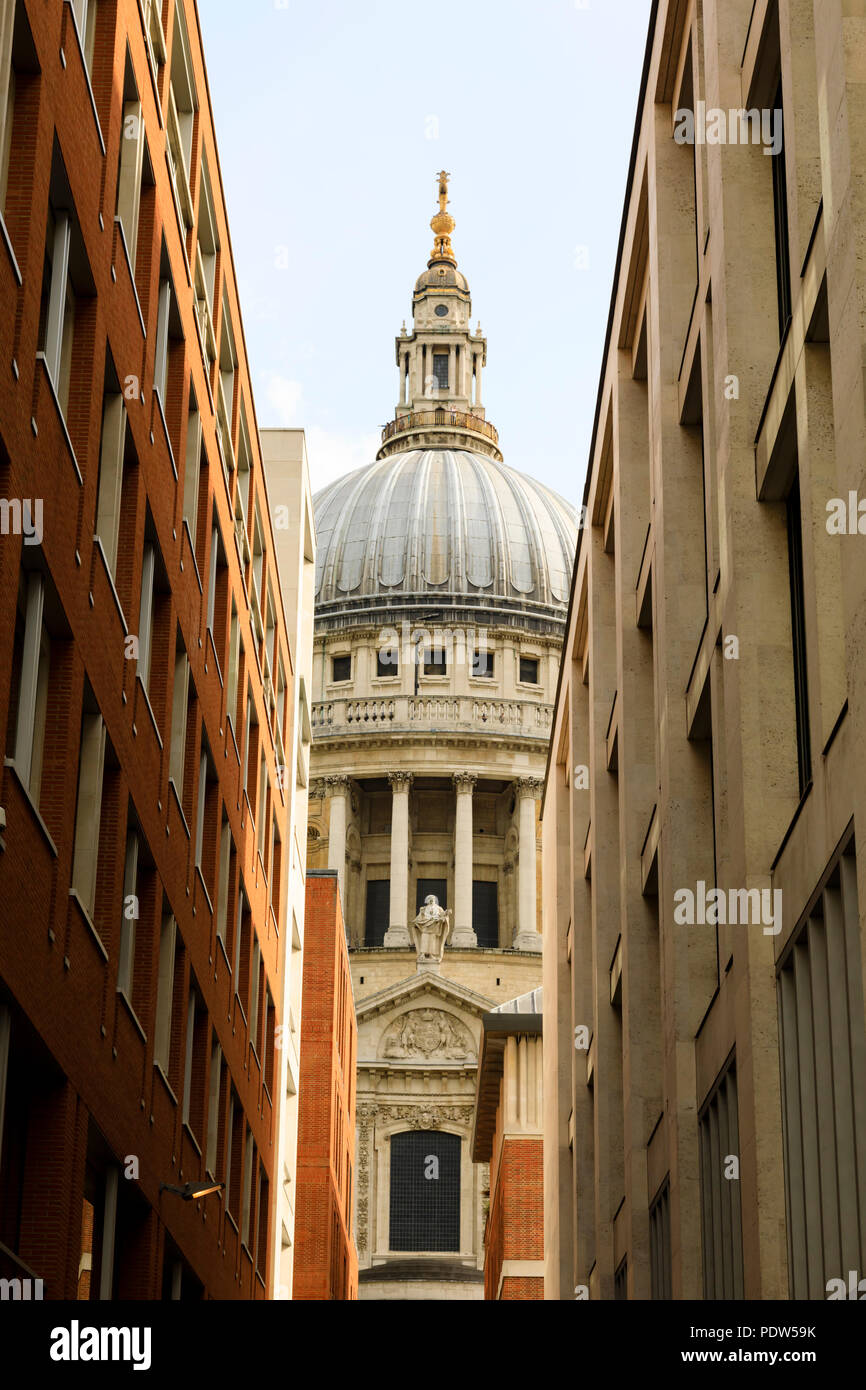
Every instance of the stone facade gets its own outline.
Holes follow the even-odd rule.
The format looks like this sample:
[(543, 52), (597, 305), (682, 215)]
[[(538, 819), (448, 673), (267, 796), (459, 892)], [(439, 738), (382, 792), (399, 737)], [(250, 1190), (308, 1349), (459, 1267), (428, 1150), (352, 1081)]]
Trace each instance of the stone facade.
[[(866, 487), (866, 262), (861, 254), (866, 191), (862, 6), (834, 0), (805, 4), (715, 0), (692, 6), (657, 0), (652, 15), (573, 587), (543, 808), (545, 1081), (546, 1298), (826, 1298), (830, 1280), (866, 1266), (866, 1234), (857, 1217), (866, 1196), (866, 1138), (857, 1113), (866, 1082), (863, 973), (866, 856), (855, 854), (855, 830), (866, 824), (865, 542), (849, 515)], [(718, 117), (743, 107), (767, 112), (767, 134), (785, 133), (777, 147), (753, 139), (720, 142)], [(686, 113), (696, 117), (695, 142), (682, 141)]]
[(283, 919), (286, 929), (282, 976), (279, 985), (284, 1046), (276, 1052), (276, 1077), (280, 1107), (276, 1162), (278, 1177), (273, 1233), (274, 1293), (276, 1298), (292, 1299), (295, 1243), (293, 1239), (299, 1111), (300, 1043), (306, 891), (305, 859), (310, 753), (312, 737), (310, 718), (315, 550), (312, 502), (304, 431), (297, 429), (268, 429), (260, 432), (263, 461), (267, 473), (269, 498), (274, 520), (274, 538), (281, 593), (285, 607), (290, 661), (296, 673), (280, 781), (290, 804), (284, 856), (287, 890)]

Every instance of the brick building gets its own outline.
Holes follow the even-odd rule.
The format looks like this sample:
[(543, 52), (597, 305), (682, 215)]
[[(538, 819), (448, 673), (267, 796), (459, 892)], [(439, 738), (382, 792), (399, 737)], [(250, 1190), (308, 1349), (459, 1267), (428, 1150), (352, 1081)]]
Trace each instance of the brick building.
[[(0, 1), (0, 735), (5, 751), (0, 801), (0, 1261), (3, 1276), (44, 1278), (46, 1297), (265, 1298), (271, 1286), (276, 1137), (275, 1031), (281, 1022), (291, 804), (298, 675), (286, 627), (195, 0)], [(218, 1193), (189, 1201), (163, 1185), (223, 1185)]]
[(826, 1299), (833, 1281), (866, 1266), (866, 1019), (863, 972), (866, 919), (866, 682), (866, 541), (855, 517), (866, 487), (866, 262), (866, 145), (863, 7), (844, 0), (653, 2), (601, 377), (543, 803), (545, 1174), (545, 1298), (614, 1299)]
[(358, 1259), (352, 1232), (357, 1040), (357, 1025), (337, 870), (310, 870), (307, 875), (301, 1033), (294, 1298), (309, 1300), (355, 1300), (358, 1296)]
[(527, 1301), (544, 1299), (543, 1101), (542, 1090), (542, 990), (538, 988), (503, 1004), (483, 1016), (481, 1049), (478, 1069), (472, 1155), (474, 1162), (489, 1164), (489, 1203), (485, 1229), (484, 1300)]

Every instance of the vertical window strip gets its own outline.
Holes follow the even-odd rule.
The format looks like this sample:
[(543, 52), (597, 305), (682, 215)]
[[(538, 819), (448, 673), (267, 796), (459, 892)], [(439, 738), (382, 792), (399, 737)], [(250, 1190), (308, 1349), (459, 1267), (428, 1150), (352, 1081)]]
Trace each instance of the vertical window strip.
[[(709, 1300), (743, 1299), (744, 1295), (740, 1190), (738, 1172), (739, 1150), (736, 1071), (733, 1059), (701, 1111), (699, 1136), (704, 1280), (704, 1296)], [(730, 1166), (732, 1160), (737, 1160), (736, 1176)]]
[(849, 1271), (866, 1268), (866, 1115), (859, 1100), (866, 1092), (866, 1030), (863, 1023), (863, 993), (855, 855), (843, 852), (779, 970), (777, 986), (789, 1263), (789, 1291), (791, 1298), (826, 1298), (830, 1279), (847, 1280)]

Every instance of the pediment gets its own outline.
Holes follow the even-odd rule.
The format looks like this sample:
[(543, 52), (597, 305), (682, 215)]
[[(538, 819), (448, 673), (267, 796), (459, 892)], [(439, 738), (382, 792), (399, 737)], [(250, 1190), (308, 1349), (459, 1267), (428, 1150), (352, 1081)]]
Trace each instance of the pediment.
[(491, 1007), (491, 1001), (453, 982), (425, 972), (398, 983), (363, 1001), (358, 1008), (358, 1054), (360, 1067), (459, 1069), (476, 1066), (481, 1030), (481, 1017)]
[(367, 997), (357, 1004), (356, 1011), (359, 1027), (366, 1018), (396, 1009), (400, 1005), (410, 1001), (419, 1002), (426, 997), (431, 1001), (431, 1006), (435, 1006), (437, 1000), (454, 1005), (479, 1018), (494, 1007), (494, 1001), (453, 981), (423, 970)]

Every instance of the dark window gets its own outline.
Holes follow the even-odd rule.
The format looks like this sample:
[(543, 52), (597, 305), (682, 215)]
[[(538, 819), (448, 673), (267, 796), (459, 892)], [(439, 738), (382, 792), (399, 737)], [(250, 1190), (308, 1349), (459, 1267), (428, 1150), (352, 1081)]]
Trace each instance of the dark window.
[(651, 1296), (653, 1300), (672, 1300), (671, 1274), (671, 1237), (670, 1228), (669, 1179), (667, 1179), (650, 1209)]
[(789, 1296), (794, 1299), (825, 1299), (831, 1279), (848, 1277), (848, 1270), (865, 1268), (866, 1244), (856, 1213), (863, 1210), (866, 1187), (866, 1136), (854, 1117), (866, 1087), (866, 1046), (857, 869), (852, 836), (805, 920), (795, 931), (788, 955), (778, 975), (779, 1041), (788, 1245)]
[(498, 907), (497, 884), (493, 882), (475, 881), (472, 887), (472, 926), (477, 938), (477, 946), (497, 947), (499, 943)]
[(386, 648), (377, 652), (377, 676), (382, 677), (396, 676), (399, 670), (397, 652), (392, 648)]
[(200, 1301), (204, 1294), (203, 1286), (182, 1256), (177, 1246), (166, 1235), (163, 1258), (162, 1300)]
[(351, 655), (342, 655), (333, 657), (332, 662), (332, 678), (334, 682), (347, 681), (351, 679)]
[(620, 1264), (615, 1271), (614, 1280), (614, 1297), (616, 1301), (627, 1301), (628, 1297), (627, 1284), (627, 1275), (628, 1271), (627, 1262), (627, 1257), (624, 1257)]
[(366, 909), (364, 945), (369, 946), (381, 946), (389, 924), (390, 896), (390, 880), (368, 881), (366, 893)]
[(740, 1182), (729, 1179), (729, 1156), (739, 1155), (738, 1109), (735, 1062), (732, 1060), (699, 1114), (699, 1136), (704, 1292), (705, 1300), (744, 1299)]
[(461, 1143), (459, 1136), (440, 1131), (412, 1131), (393, 1135), (391, 1139), (390, 1183), (390, 1225), (389, 1248), (393, 1251), (458, 1251), (460, 1247), (460, 1177)]
[(473, 655), (472, 675), (476, 677), (483, 677), (492, 678), (494, 674), (494, 660), (493, 653), (486, 651), (476, 651)]
[(436, 895), (441, 908), (447, 908), (447, 880), (421, 879), (417, 880), (416, 899), (416, 912), (420, 909), (428, 895)]
[(520, 656), (519, 676), (521, 683), (538, 684), (538, 671), (539, 663), (537, 658), (527, 657)]
[(449, 381), (449, 359), (448, 354), (433, 353), (433, 375), (437, 389), (448, 389)]
[(796, 475), (786, 501), (794, 673), (799, 785), (801, 796), (811, 779), (811, 752), (809, 719), (803, 566), (801, 510), (799, 476)]
[(791, 315), (790, 264), (787, 201), (787, 184), (785, 162), (783, 107), (782, 96), (782, 84), (780, 79), (774, 100), (775, 120), (782, 135), (779, 152), (771, 156), (773, 185), (776, 255), (777, 288), (780, 338), (784, 335), (785, 328)]
[(447, 674), (447, 656), (444, 648), (434, 648), (425, 650), (424, 661), (424, 675), (443, 675)]

